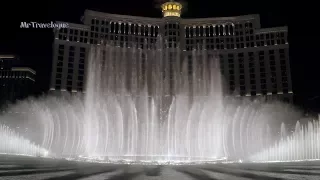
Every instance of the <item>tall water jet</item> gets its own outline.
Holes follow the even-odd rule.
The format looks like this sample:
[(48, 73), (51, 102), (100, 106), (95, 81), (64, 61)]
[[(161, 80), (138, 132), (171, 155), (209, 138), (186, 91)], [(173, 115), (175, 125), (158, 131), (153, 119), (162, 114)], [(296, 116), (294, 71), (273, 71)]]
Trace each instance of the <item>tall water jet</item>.
[(280, 120), (291, 119), (294, 112), (291, 108), (281, 103), (274, 103), (255, 101), (243, 101), (239, 99), (224, 97), (222, 89), (222, 80), (218, 58), (204, 49), (195, 50), (190, 54), (183, 54), (179, 48), (166, 48), (163, 44), (160, 36), (157, 40), (158, 44), (156, 48), (145, 49), (137, 48), (136, 44), (129, 47), (122, 47), (112, 44), (96, 46), (92, 46), (87, 64), (88, 70), (85, 93), (71, 96), (67, 95), (60, 97), (44, 97), (23, 102), (17, 105), (16, 108), (31, 112), (22, 117), (23, 122), (33, 122), (23, 125), (32, 130), (36, 124), (42, 128), (37, 127), (36, 136), (29, 131), (22, 135), (28, 137), (53, 152), (59, 157), (72, 156), (102, 157), (111, 160), (122, 160), (179, 161), (186, 161), (215, 160), (220, 158), (245, 159), (273, 145), (278, 139), (277, 132), (285, 132)]

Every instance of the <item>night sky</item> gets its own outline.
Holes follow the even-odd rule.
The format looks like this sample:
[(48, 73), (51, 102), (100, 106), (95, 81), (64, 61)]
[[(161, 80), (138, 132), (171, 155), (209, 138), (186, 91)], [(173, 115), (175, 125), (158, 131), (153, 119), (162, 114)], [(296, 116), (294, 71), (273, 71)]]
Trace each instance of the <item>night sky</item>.
[[(111, 1), (109, 0), (99, 1), (95, 0), (85, 1), (68, 1), (53, 0), (52, 2), (46, 1), (38, 1), (42, 3), (30, 1), (20, 2), (10, 1), (11, 5), (6, 5), (1, 7), (0, 46), (0, 53), (6, 54), (11, 53), (19, 55), (24, 66), (29, 66), (37, 71), (36, 84), (36, 93), (40, 94), (49, 90), (49, 85), (52, 57), (53, 29), (19, 29), (20, 21), (31, 21), (43, 23), (54, 21), (62, 21), (76, 23), (81, 23), (80, 19), (83, 14), (85, 9), (89, 9), (109, 13), (153, 17), (161, 17), (161, 11), (155, 8), (155, 2), (151, 0), (138, 0), (140, 1), (126, 0)], [(313, 100), (309, 100), (320, 95), (319, 75), (319, 59), (317, 55), (319, 50), (319, 29), (317, 29), (318, 16), (317, 11), (312, 10), (314, 6), (305, 3), (295, 4), (291, 1), (284, 2), (276, 1), (242, 1), (188, 0), (188, 9), (183, 15), (184, 18), (218, 17), (225, 16), (234, 16), (250, 14), (260, 14), (261, 22), (261, 27), (270, 27), (287, 25), (289, 29), (290, 59), (291, 65), (291, 73), (293, 77), (293, 89), (296, 103), (315, 110), (320, 110), (317, 106), (320, 102), (320, 98)]]

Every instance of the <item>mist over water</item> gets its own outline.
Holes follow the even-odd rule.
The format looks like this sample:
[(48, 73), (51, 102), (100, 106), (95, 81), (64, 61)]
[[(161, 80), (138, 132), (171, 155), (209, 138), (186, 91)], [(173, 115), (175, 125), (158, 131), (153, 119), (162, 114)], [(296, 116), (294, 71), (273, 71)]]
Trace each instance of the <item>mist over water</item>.
[[(264, 160), (271, 155), (267, 148), (272, 148), (279, 141), (285, 144), (287, 138), (294, 135), (283, 123), (294, 122), (302, 116), (288, 105), (277, 102), (251, 101), (228, 97), (224, 97), (219, 61), (214, 55), (208, 58), (206, 50), (192, 51), (192, 74), (186, 58), (180, 61), (181, 53), (179, 48), (162, 48), (161, 43), (155, 50), (143, 50), (135, 47), (124, 48), (107, 45), (103, 46), (95, 46), (91, 48), (88, 64), (88, 74), (85, 94), (80, 93), (71, 95), (49, 96), (24, 101), (14, 106), (11, 111), (24, 111), (28, 113), (1, 116), (1, 120), (13, 128), (19, 126), (19, 133), (44, 148), (49, 150), (52, 155), (59, 157), (73, 156), (102, 157), (114, 160), (128, 159), (133, 160), (170, 161), (186, 161), (211, 160), (225, 158), (236, 159)], [(173, 56), (174, 63), (169, 63)]]

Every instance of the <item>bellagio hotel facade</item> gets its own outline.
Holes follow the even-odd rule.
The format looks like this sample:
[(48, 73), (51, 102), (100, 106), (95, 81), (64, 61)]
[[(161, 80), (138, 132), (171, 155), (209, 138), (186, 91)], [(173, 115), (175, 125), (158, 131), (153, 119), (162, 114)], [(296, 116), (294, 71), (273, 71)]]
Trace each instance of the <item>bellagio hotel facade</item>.
[(50, 90), (55, 91), (84, 92), (84, 89), (89, 49), (91, 45), (98, 45), (104, 42), (113, 42), (121, 46), (130, 46), (133, 42), (140, 48), (145, 49), (154, 47), (159, 35), (167, 41), (168, 48), (180, 48), (185, 56), (190, 56), (195, 49), (204, 48), (208, 51), (219, 55), (220, 62), (220, 66), (226, 86), (225, 91), (230, 94), (237, 96), (255, 97), (260, 96), (269, 99), (280, 99), (288, 102), (292, 102), (292, 88), (289, 58), (289, 53), (288, 34), (287, 27), (281, 27), (261, 28), (259, 15), (246, 15), (233, 17), (229, 17), (186, 19), (180, 18), (182, 6), (179, 2), (170, 1), (162, 4), (163, 18), (158, 18), (138, 17), (134, 16), (111, 14), (86, 10), (83, 17), (83, 24), (77, 24), (69, 23), (69, 28), (54, 29), (55, 38), (53, 48), (53, 63)]

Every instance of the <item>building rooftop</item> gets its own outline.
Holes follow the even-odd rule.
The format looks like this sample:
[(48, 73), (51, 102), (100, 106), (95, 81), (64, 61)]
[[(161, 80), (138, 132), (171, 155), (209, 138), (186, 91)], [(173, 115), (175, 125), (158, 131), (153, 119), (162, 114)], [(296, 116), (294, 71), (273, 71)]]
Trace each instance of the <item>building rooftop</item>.
[[(101, 12), (86, 9), (84, 15), (84, 24), (90, 24), (86, 18), (87, 17), (89, 17), (107, 19), (111, 18), (112, 20), (120, 22), (125, 22), (129, 21), (129, 23), (131, 23), (130, 21), (139, 22), (137, 23), (141, 22), (141, 24), (150, 23), (161, 23), (165, 21), (167, 19), (173, 18), (177, 18), (177, 16), (166, 16), (166, 18), (155, 18), (147, 17), (135, 16), (125, 15), (113, 14)], [(260, 21), (260, 17), (259, 14), (250, 14), (248, 15), (237, 16), (223, 17), (219, 17), (199, 18), (179, 18), (178, 16), (179, 21), (183, 24), (194, 23), (198, 24), (205, 23), (221, 23), (237, 21), (241, 20), (245, 21), (246, 20), (253, 20)]]
[(14, 59), (19, 57), (17, 55), (13, 55), (9, 54), (7, 55), (0, 55), (0, 58), (10, 59)]
[(287, 26), (283, 26), (281, 27), (277, 27), (265, 28), (256, 30), (257, 35), (259, 33), (263, 33), (276, 32), (287, 31), (288, 30)]
[(25, 71), (30, 72), (35, 75), (36, 75), (36, 71), (30, 68), (26, 67), (12, 67), (11, 70), (14, 71)]

